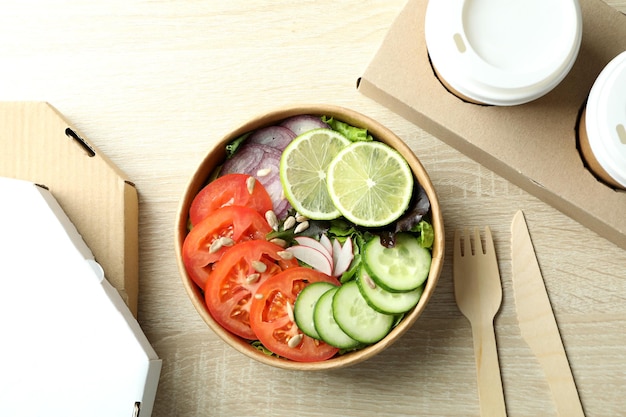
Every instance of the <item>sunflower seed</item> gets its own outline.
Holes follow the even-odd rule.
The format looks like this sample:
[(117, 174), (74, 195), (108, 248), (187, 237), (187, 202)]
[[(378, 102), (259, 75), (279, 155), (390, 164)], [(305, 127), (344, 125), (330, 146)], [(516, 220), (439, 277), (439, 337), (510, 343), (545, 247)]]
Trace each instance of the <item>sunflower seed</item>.
[(258, 273), (254, 273), (249, 275), (246, 277), (246, 282), (247, 284), (251, 284), (255, 283), (259, 280), (260, 276), (260, 274)]
[(218, 240), (221, 242), (222, 246), (226, 246), (229, 247), (234, 246), (235, 242), (232, 238), (228, 237), (222, 237)]
[(217, 239), (213, 241), (209, 247), (209, 253), (212, 254), (218, 252), (223, 246), (223, 242), (222, 244), (221, 239)]
[(309, 222), (307, 221), (305, 221), (301, 223), (294, 229), (294, 233), (298, 234), (308, 229), (309, 227)]
[(283, 259), (286, 260), (290, 260), (294, 258), (294, 256), (292, 252), (288, 251), (280, 251), (276, 253)]
[(287, 246), (287, 242), (283, 239), (277, 238), (272, 238), (269, 242), (281, 247), (284, 248)]
[(265, 214), (265, 216), (266, 220), (272, 229), (276, 231), (278, 230), (279, 223), (276, 215), (272, 210), (268, 210)]
[(295, 322), (293, 311), (293, 306), (290, 304), (292, 303), (287, 302), (286, 305), (286, 309), (289, 320), (290, 320), (293, 322)]
[(283, 225), (283, 229), (286, 230), (290, 229), (295, 226), (296, 223), (296, 219), (292, 216), (290, 216), (286, 218)]
[(291, 348), (295, 348), (302, 342), (303, 336), (304, 335), (300, 334), (300, 333), (290, 338), (288, 342), (288, 346)]
[(259, 273), (263, 273), (266, 272), (267, 268), (267, 265), (261, 261), (255, 260), (251, 262), (251, 264), (254, 270)]
[(297, 222), (301, 223), (309, 220), (306, 216), (302, 215), (297, 215), (295, 218)]
[(246, 183), (247, 189), (250, 194), (252, 194), (254, 190), (256, 182), (255, 178), (251, 176), (247, 178)]
[(257, 177), (264, 177), (270, 174), (271, 172), (271, 168), (262, 168), (264, 169), (259, 169), (256, 173)]

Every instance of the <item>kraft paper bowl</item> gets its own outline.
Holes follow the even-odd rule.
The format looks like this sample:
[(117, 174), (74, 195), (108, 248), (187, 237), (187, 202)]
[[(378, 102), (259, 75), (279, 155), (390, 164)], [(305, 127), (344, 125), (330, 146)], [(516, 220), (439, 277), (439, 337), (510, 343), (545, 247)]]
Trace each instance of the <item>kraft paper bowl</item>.
[[(290, 370), (322, 370), (346, 367), (366, 360), (383, 351), (399, 339), (416, 321), (421, 315), (434, 292), (442, 267), (444, 256), (444, 229), (442, 216), (436, 192), (426, 171), (416, 156), (404, 142), (388, 129), (377, 122), (355, 111), (332, 105), (303, 105), (283, 108), (260, 115), (244, 123), (222, 138), (206, 155), (186, 186), (177, 212), (175, 234), (175, 247), (178, 267), (183, 284), (192, 303), (200, 316), (211, 329), (216, 334), (226, 343), (241, 353), (264, 364)], [(401, 153), (410, 165), (414, 175), (426, 192), (431, 201), (431, 219), (435, 235), (435, 240), (432, 251), (433, 259), (422, 297), (419, 302), (386, 337), (374, 344), (362, 349), (319, 362), (298, 362), (266, 355), (252, 346), (250, 342), (234, 335), (220, 326), (211, 316), (205, 304), (202, 290), (189, 278), (182, 261), (181, 253), (184, 240), (188, 230), (188, 214), (191, 203), (194, 197), (206, 183), (211, 174), (225, 159), (225, 146), (234, 139), (247, 132), (266, 126), (272, 125), (288, 117), (301, 114), (327, 115), (355, 126), (366, 128), (377, 139), (391, 146)]]

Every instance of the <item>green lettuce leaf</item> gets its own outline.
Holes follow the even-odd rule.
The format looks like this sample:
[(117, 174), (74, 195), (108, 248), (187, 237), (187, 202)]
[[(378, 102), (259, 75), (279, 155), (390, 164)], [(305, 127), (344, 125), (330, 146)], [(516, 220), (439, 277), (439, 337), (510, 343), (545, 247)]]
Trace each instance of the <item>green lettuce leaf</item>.
[(340, 133), (353, 142), (360, 141), (372, 141), (373, 137), (368, 133), (367, 129), (355, 127), (348, 124), (344, 122), (337, 120), (332, 117), (322, 116), (322, 121), (326, 123), (334, 130)]

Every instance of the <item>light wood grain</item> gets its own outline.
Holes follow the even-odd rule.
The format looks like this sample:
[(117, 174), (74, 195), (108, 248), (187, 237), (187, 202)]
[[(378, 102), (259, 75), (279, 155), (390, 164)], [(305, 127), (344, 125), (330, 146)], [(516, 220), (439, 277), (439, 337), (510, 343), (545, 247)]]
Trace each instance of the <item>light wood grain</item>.
[[(48, 100), (134, 181), (140, 194), (140, 273), (139, 322), (164, 363), (153, 416), (349, 416), (366, 415), (411, 416), (479, 416), (471, 328), (454, 303), (450, 246), (436, 293), (416, 325), (386, 352), (357, 366), (337, 371), (306, 374), (275, 369), (256, 363), (227, 346), (212, 333), (196, 313), (183, 288), (174, 257), (174, 226), (176, 209), (188, 179), (210, 147), (231, 130), (258, 113), (288, 104), (325, 102), (352, 108), (377, 120), (397, 134), (413, 149), (429, 172), (439, 196), (448, 235), (457, 227), (490, 225), (493, 233), (503, 285), (503, 303), (495, 322), (507, 411), (511, 417), (556, 416), (556, 412), (540, 365), (522, 339), (516, 321), (511, 287), (510, 222), (517, 209), (524, 209), (546, 285), (587, 417), (622, 415), (626, 409), (626, 333), (626, 252), (620, 249), (356, 91), (356, 81), (370, 61), (406, 0), (341, 1), (307, 0), (297, 2), (186, 0), (115, 0), (107, 1), (61, 0), (4, 0), (0, 5), (0, 100)], [(608, 2), (626, 12), (626, 1), (612, 0)]]

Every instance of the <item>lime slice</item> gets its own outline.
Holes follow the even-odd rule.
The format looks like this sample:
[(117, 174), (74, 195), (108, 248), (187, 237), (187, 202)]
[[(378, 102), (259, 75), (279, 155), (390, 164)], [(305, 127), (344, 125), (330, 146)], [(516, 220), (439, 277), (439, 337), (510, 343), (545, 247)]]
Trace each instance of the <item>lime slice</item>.
[(280, 177), (286, 198), (299, 213), (311, 219), (318, 220), (329, 220), (339, 217), (340, 213), (335, 206), (329, 195), (326, 180), (327, 167), (340, 150), (352, 143), (338, 132), (324, 128), (312, 130), (302, 134), (294, 139), (284, 150), (280, 162)]
[(413, 177), (411, 169), (405, 159), (395, 150), (382, 142), (372, 141), (366, 142), (362, 141), (353, 143), (340, 151), (330, 164), (328, 169), (327, 180), (328, 190), (333, 203), (344, 217), (356, 224), (367, 227), (378, 227), (387, 225), (394, 221), (404, 213), (409, 204), (413, 189)]

